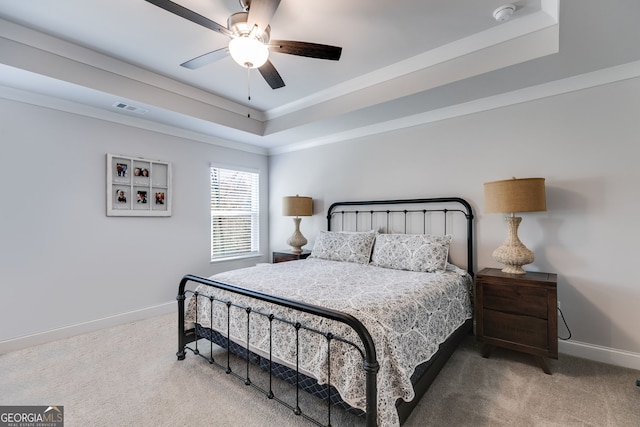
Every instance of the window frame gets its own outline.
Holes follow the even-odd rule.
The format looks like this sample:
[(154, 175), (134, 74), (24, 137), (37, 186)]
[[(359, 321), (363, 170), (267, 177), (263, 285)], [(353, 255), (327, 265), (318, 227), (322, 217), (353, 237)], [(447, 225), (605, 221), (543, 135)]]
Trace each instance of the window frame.
[[(259, 169), (243, 167), (232, 165), (216, 163), (211, 163), (209, 167), (210, 195), (210, 262), (215, 263), (223, 261), (257, 257), (262, 256), (260, 249), (260, 184), (261, 174)], [(250, 208), (243, 210), (218, 210), (214, 209), (216, 200), (214, 200), (214, 189), (216, 186), (214, 182), (214, 168), (224, 173), (239, 174), (252, 174), (246, 178), (252, 181), (249, 185)], [(230, 218), (250, 216), (250, 243), (251, 249), (242, 251), (220, 251), (216, 254), (214, 243), (214, 217)]]

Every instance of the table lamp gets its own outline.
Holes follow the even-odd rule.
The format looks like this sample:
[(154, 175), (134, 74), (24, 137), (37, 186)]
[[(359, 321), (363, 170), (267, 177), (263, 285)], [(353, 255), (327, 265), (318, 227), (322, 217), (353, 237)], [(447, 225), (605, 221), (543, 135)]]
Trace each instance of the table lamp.
[(545, 184), (545, 178), (528, 178), (514, 179), (489, 182), (484, 184), (485, 213), (501, 213), (512, 214), (504, 218), (508, 229), (508, 235), (504, 243), (493, 252), (493, 258), (506, 266), (502, 272), (512, 274), (526, 274), (521, 266), (532, 263), (535, 259), (534, 253), (525, 246), (518, 238), (517, 231), (522, 218), (515, 216), (515, 213), (526, 212), (546, 211)]
[(313, 212), (313, 202), (311, 197), (308, 197), (296, 195), (297, 196), (288, 196), (283, 198), (282, 206), (283, 216), (294, 216), (295, 231), (292, 236), (288, 239), (287, 243), (292, 247), (292, 252), (297, 254), (302, 253), (302, 246), (307, 245), (307, 240), (301, 233), (299, 228), (301, 220), (300, 216), (312, 216)]

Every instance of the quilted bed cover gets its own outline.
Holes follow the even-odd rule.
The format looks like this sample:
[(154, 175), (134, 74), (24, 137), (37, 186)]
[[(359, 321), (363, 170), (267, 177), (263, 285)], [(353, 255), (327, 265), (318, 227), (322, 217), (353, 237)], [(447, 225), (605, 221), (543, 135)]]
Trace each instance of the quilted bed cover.
[[(211, 279), (264, 293), (340, 311), (352, 315), (361, 321), (372, 336), (380, 369), (377, 376), (379, 426), (399, 427), (395, 402), (399, 398), (409, 401), (413, 399), (414, 393), (410, 378), (417, 366), (429, 360), (448, 336), (472, 316), (470, 296), (472, 280), (466, 271), (452, 265), (445, 272), (431, 273), (405, 271), (347, 262), (310, 259), (263, 265), (216, 274)], [(343, 343), (334, 340), (331, 345), (331, 383), (339, 392), (343, 400), (356, 408), (365, 409), (365, 378), (360, 353)], [(275, 306), (234, 294), (233, 303), (245, 304), (255, 310), (291, 320), (321, 331), (327, 331), (360, 345), (360, 338), (348, 327), (340, 323)], [(325, 337), (300, 330), (300, 370), (316, 378), (320, 384), (326, 384), (327, 346)], [(295, 329), (289, 325), (274, 323), (273, 328), (273, 355), (282, 363), (295, 367)], [(227, 327), (227, 308), (222, 304), (213, 311), (213, 326), (210, 306), (207, 298), (199, 298), (197, 306), (197, 322), (203, 326), (215, 329), (226, 335)], [(250, 349), (255, 352), (269, 354), (268, 319), (253, 318), (250, 324)], [(243, 309), (232, 310), (230, 335), (233, 341), (246, 346), (247, 328), (247, 315)], [(212, 295), (225, 301), (230, 298), (225, 291), (201, 285), (196, 289), (200, 294)], [(186, 313), (186, 322), (195, 322), (196, 308), (192, 297)]]

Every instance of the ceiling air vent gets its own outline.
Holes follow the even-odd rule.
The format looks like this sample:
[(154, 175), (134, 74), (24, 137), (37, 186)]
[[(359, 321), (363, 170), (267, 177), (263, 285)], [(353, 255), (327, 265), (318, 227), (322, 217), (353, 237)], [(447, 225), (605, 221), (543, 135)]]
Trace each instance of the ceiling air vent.
[(149, 110), (145, 109), (131, 105), (120, 102), (116, 102), (113, 106), (114, 108), (125, 111), (142, 115), (147, 113), (148, 111)]

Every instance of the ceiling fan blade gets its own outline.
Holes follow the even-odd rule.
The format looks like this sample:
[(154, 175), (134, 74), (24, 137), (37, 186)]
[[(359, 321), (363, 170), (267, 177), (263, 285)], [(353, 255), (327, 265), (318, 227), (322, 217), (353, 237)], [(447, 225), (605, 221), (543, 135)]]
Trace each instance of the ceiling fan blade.
[(223, 47), (223, 48), (210, 52), (204, 54), (185, 62), (179, 65), (183, 67), (194, 70), (210, 64), (215, 62), (227, 56), (229, 52), (228, 47)]
[(247, 22), (249, 30), (250, 29), (257, 25), (259, 33), (262, 33), (269, 24), (279, 5), (280, 0), (251, 0), (250, 2)]
[(225, 27), (195, 12), (169, 0), (146, 0), (146, 1), (167, 11), (204, 27), (220, 33), (229, 37), (232, 37), (232, 32)]
[(266, 81), (272, 89), (277, 89), (285, 86), (285, 84), (281, 77), (271, 62), (268, 59), (260, 68), (259, 66), (259, 71), (262, 76)]
[(334, 46), (312, 43), (295, 41), (279, 40), (273, 40), (269, 42), (269, 47), (270, 51), (275, 52), (308, 57), (329, 60), (339, 60), (343, 48)]

